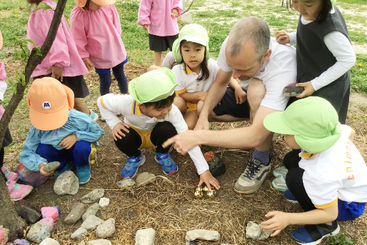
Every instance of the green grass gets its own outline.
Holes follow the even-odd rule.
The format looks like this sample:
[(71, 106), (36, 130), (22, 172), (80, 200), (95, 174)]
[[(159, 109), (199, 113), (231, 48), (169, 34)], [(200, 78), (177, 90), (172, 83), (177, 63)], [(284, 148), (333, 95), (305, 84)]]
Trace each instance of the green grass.
[(367, 55), (357, 55), (357, 61), (353, 68), (351, 70), (351, 87), (354, 91), (361, 92), (367, 94), (367, 80), (366, 82), (367, 74)]

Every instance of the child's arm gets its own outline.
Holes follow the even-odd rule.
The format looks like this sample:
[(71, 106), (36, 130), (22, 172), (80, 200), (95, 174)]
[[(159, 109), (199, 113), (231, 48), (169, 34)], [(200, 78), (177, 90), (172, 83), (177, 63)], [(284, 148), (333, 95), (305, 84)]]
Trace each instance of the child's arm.
[(112, 94), (107, 94), (103, 96), (100, 96), (97, 100), (97, 104), (101, 114), (101, 117), (105, 119), (107, 124), (110, 128), (111, 129), (113, 129), (117, 124), (123, 122), (115, 114), (119, 113), (125, 116), (125, 115), (129, 114), (130, 111), (131, 114), (131, 103), (130, 103), (132, 99), (130, 95)]
[(329, 50), (334, 56), (336, 60), (335, 64), (330, 67), (319, 76), (315, 78), (310, 81), (296, 84), (305, 88), (304, 92), (300, 94), (297, 98), (302, 98), (311, 95), (316, 91), (328, 85), (336, 80), (348, 71), (354, 65), (356, 61), (356, 57), (352, 46), (349, 40), (345, 35), (340, 32), (335, 31), (325, 35), (324, 40), (325, 44)]
[(200, 100), (204, 101), (206, 97), (207, 93), (208, 92), (193, 92), (191, 93), (185, 92), (178, 95), (183, 98), (186, 102), (196, 103), (200, 101)]
[(241, 86), (238, 81), (231, 77), (230, 81), (228, 86), (234, 89), (236, 101), (237, 104), (241, 104), (245, 102), (247, 97), (247, 93), (244, 91), (243, 90)]
[(145, 27), (149, 26), (151, 22), (150, 19), (151, 10), (153, 1), (151, 0), (141, 0), (139, 8), (138, 17), (138, 24), (144, 27), (145, 25)]
[(286, 44), (295, 45), (296, 41), (296, 32), (288, 33), (286, 31), (282, 30), (281, 31), (277, 31), (274, 33), (276, 41), (281, 44)]
[(94, 142), (98, 141), (100, 137), (104, 134), (104, 132), (97, 123), (86, 114), (75, 110), (70, 110), (69, 115), (68, 124), (72, 127), (76, 129), (74, 134), (67, 136), (59, 142), (59, 146), (60, 145), (67, 149), (73, 145), (74, 145), (76, 141), (83, 140), (89, 142)]
[(268, 212), (265, 216), (268, 220), (261, 223), (262, 228), (266, 231), (274, 231), (271, 235), (273, 237), (277, 235), (285, 228), (289, 225), (300, 225), (315, 224), (319, 224), (328, 223), (333, 221), (337, 219), (338, 213), (338, 208), (337, 203), (330, 207), (323, 209), (315, 209), (310, 211), (299, 213), (289, 213), (278, 211), (272, 211)]
[(20, 162), (28, 169), (36, 172), (40, 171), (40, 165), (43, 163), (47, 163), (47, 160), (36, 153), (37, 148), (40, 143), (40, 137), (38, 134), (38, 130), (33, 127), (31, 127), (28, 133), (26, 141), (24, 145), (20, 154)]

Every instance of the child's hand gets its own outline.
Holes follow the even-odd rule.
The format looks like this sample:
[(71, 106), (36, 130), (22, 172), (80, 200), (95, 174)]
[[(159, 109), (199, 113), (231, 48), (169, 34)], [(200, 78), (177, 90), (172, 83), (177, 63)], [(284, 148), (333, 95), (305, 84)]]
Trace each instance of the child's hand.
[(247, 97), (247, 93), (240, 87), (236, 87), (235, 91), (233, 92), (235, 92), (236, 104), (241, 104), (245, 102)]
[(178, 17), (178, 10), (175, 8), (171, 10), (171, 16), (174, 17)]
[(92, 61), (88, 58), (84, 59), (83, 61), (88, 70), (92, 70), (94, 67), (94, 65)]
[(289, 219), (289, 214), (284, 212), (278, 211), (269, 211), (265, 216), (266, 218), (270, 218), (267, 221), (261, 222), (261, 226), (264, 231), (274, 231), (271, 235), (271, 237), (273, 237), (277, 235), (285, 228), (290, 224)]
[(62, 81), (63, 77), (63, 67), (54, 66), (50, 66), (52, 67), (48, 68), (48, 71), (51, 71), (51, 76), (56, 79), (60, 81)]
[(198, 186), (198, 187), (202, 186), (203, 182), (207, 186), (210, 191), (213, 189), (211, 189), (212, 185), (215, 189), (219, 190), (220, 189), (220, 185), (218, 181), (215, 177), (214, 178), (208, 169), (207, 171), (206, 171), (200, 175), (200, 180)]
[(148, 25), (146, 24), (145, 23), (142, 27), (146, 30), (148, 30)]
[(290, 39), (288, 33), (283, 30), (281, 31), (276, 31), (275, 34), (276, 41), (281, 44), (286, 44), (290, 43)]
[(129, 132), (128, 128), (130, 127), (126, 124), (121, 122), (117, 124), (116, 124), (112, 130), (112, 135), (114, 140), (117, 141), (117, 140), (123, 138), (121, 137), (125, 137), (125, 136), (124, 132), (128, 133)]
[(43, 167), (48, 164), (45, 162), (44, 162), (40, 164), (39, 167), (41, 175), (45, 176), (49, 176), (53, 174), (53, 172), (47, 172), (43, 170)]
[(313, 87), (311, 82), (307, 82), (303, 83), (297, 83), (297, 86), (305, 88), (304, 89), (304, 91), (300, 94), (297, 96), (295, 97), (297, 98), (301, 98), (306, 97), (312, 95), (315, 91)]
[(60, 141), (59, 145), (66, 149), (70, 149), (77, 141), (77, 138), (75, 134), (71, 134), (67, 136)]

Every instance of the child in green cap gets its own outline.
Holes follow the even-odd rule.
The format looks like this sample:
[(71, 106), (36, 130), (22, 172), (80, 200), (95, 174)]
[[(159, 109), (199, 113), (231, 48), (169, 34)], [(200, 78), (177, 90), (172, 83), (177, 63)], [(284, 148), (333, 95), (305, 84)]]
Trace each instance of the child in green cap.
[(324, 237), (337, 234), (340, 229), (336, 221), (353, 220), (362, 215), (367, 201), (367, 167), (363, 158), (353, 143), (351, 137), (354, 133), (353, 129), (346, 125), (339, 124), (337, 111), (326, 99), (311, 96), (293, 103), (283, 112), (275, 112), (267, 116), (264, 121), (264, 126), (270, 131), (284, 135), (285, 142), (293, 149), (301, 149), (300, 161), (290, 162), (285, 162), (288, 172), (286, 178), (286, 182), (288, 189), (285, 193), (285, 197), (290, 201), (299, 203), (305, 212), (299, 213), (287, 213), (279, 211), (268, 212), (265, 216), (270, 219), (262, 223), (262, 228), (267, 231), (273, 231), (272, 236), (275, 236), (288, 225), (306, 225), (292, 232), (293, 238), (300, 244), (319, 244)]
[[(164, 173), (168, 175), (174, 174), (179, 170), (176, 164), (169, 154), (169, 148), (163, 148), (162, 143), (171, 137), (188, 129), (186, 124), (178, 108), (172, 104), (175, 96), (176, 79), (172, 71), (167, 68), (160, 68), (155, 70), (148, 72), (132, 80), (129, 84), (129, 95), (115, 94), (109, 94), (99, 97), (97, 103), (102, 116), (108, 125), (112, 130), (112, 135), (118, 149), (127, 155), (127, 161), (121, 173), (121, 178), (133, 178), (141, 165), (145, 162), (145, 158), (140, 149), (153, 147), (156, 148), (155, 160), (160, 164)], [(204, 182), (210, 189), (212, 185), (219, 190), (219, 183), (211, 174), (207, 163), (199, 147), (197, 147), (188, 152), (195, 165), (200, 178), (199, 186)], [(117, 112), (125, 117), (123, 122), (116, 116)]]

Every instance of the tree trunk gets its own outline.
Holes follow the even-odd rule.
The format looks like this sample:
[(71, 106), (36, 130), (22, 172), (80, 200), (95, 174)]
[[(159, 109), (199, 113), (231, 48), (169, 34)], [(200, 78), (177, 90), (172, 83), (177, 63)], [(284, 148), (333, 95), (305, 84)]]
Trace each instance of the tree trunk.
[[(24, 96), (24, 92), (29, 83), (31, 75), (37, 65), (40, 64), (49, 51), (55, 38), (67, 0), (58, 0), (57, 6), (46, 38), (40, 50), (42, 55), (38, 55), (35, 49), (33, 49), (28, 59), (25, 69), (24, 80), (21, 78), (16, 87), (16, 92), (11, 99), (0, 122), (0, 149), (1, 149), (6, 130), (13, 115), (20, 102)], [(9, 239), (11, 241), (15, 239), (20, 235), (23, 236), (23, 231), (25, 227), (25, 222), (17, 214), (13, 203), (10, 199), (8, 190), (6, 185), (2, 178), (0, 178), (0, 225), (2, 225), (10, 230)]]

